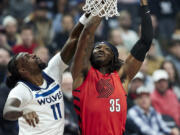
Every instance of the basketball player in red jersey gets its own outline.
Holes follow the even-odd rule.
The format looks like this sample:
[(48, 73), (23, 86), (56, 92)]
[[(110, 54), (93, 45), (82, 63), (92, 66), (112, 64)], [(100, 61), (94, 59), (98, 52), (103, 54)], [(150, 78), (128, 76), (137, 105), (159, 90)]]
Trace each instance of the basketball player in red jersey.
[(74, 81), (73, 86), (74, 103), (75, 109), (79, 117), (79, 124), (82, 135), (122, 135), (125, 130), (125, 125), (127, 108), (126, 101), (126, 96), (128, 84), (139, 70), (141, 66), (146, 54), (150, 47), (153, 37), (153, 31), (152, 24), (150, 16), (150, 12), (147, 6), (147, 0), (141, 0), (141, 13), (142, 23), (141, 36), (139, 40), (135, 44), (125, 62), (118, 59), (118, 51), (114, 46), (107, 42), (102, 42), (94, 44), (94, 34), (97, 28), (101, 21), (101, 18), (97, 16), (91, 18), (89, 22), (85, 26), (82, 32), (78, 42), (78, 46), (73, 61), (71, 70)]

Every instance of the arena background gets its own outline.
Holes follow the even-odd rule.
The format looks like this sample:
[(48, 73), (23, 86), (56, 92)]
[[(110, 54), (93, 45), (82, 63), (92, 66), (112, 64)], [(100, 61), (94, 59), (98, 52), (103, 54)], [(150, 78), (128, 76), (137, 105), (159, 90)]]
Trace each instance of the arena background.
[[(5, 81), (8, 74), (7, 69), (7, 64), (11, 56), (17, 53), (24, 51), (37, 54), (46, 64), (50, 58), (58, 51), (61, 50), (67, 39), (69, 34), (81, 15), (83, 14), (82, 7), (85, 1), (83, 0), (0, 0), (0, 135), (18, 135), (18, 122), (11, 122), (3, 119), (3, 108), (10, 89), (7, 88)], [(150, 50), (141, 69), (141, 73), (139, 73), (129, 86), (128, 105), (128, 109), (135, 105), (136, 89), (143, 84), (144, 84), (151, 93), (155, 90), (152, 74), (155, 71), (161, 68), (167, 71), (169, 78), (169, 86), (168, 90), (172, 91), (175, 94), (178, 101), (179, 107), (175, 110), (180, 110), (180, 32), (180, 0), (148, 0), (152, 16), (152, 20), (154, 31), (154, 39)], [(117, 47), (119, 52), (120, 58), (124, 60), (132, 47), (139, 37), (140, 29), (139, 0), (118, 0), (118, 9), (120, 13), (120, 17), (114, 17), (108, 20), (104, 19), (96, 32), (95, 41), (107, 40)], [(77, 118), (73, 109), (72, 96), (69, 92), (69, 87), (72, 91), (71, 83), (72, 85), (72, 79), (67, 69), (66, 73), (64, 75), (63, 89), (66, 109), (65, 108), (66, 120), (65, 135), (74, 135), (78, 134)], [(167, 125), (171, 128), (178, 127), (172, 117), (162, 114)], [(133, 128), (137, 125), (132, 125), (132, 123), (127, 121), (127, 135), (139, 135), (134, 130), (142, 127)], [(27, 28), (31, 28), (32, 32), (28, 32), (22, 31)], [(169, 109), (173, 109), (178, 106), (172, 106), (168, 104)], [(172, 101), (168, 97), (167, 101)], [(180, 111), (176, 111), (180, 116)]]

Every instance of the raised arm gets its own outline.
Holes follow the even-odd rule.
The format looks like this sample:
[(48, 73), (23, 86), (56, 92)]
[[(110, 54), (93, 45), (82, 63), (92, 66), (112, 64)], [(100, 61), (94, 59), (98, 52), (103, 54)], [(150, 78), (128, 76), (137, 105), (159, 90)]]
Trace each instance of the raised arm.
[[(80, 20), (81, 21), (77, 23), (70, 34), (70, 35), (63, 48), (62, 49), (61, 54), (60, 54), (63, 61), (67, 64), (69, 64), (71, 60), (74, 55), (77, 45), (78, 40), (81, 33), (83, 29), (86, 22), (84, 22), (85, 20), (84, 19), (88, 19), (89, 15), (88, 14), (84, 14), (83, 17), (81, 17)], [(83, 18), (83, 19), (82, 21), (82, 19)]]
[(144, 60), (146, 54), (150, 48), (152, 42), (153, 36), (153, 29), (150, 14), (150, 12), (147, 5), (148, 5), (147, 0), (142, 0), (140, 1), (141, 7), (141, 20), (142, 18), (141, 25), (141, 36), (140, 38), (134, 46), (131, 51), (131, 52), (125, 61), (125, 63), (119, 71), (120, 78), (121, 76), (125, 76), (124, 84), (123, 84), (125, 89), (127, 90), (128, 84), (136, 74), (139, 70)]
[(97, 28), (101, 21), (101, 18), (97, 16), (91, 16), (89, 21), (84, 28), (81, 34), (78, 42), (78, 46), (73, 60), (71, 71), (74, 80), (73, 87), (74, 89), (80, 86), (84, 80), (85, 77), (91, 65), (90, 64), (90, 58), (91, 54), (94, 44), (94, 35)]

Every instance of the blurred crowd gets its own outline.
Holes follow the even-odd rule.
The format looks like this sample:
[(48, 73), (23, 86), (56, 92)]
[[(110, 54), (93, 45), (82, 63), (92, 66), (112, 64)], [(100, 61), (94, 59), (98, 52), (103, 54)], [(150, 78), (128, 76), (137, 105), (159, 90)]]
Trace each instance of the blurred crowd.
[[(148, 53), (140, 71), (133, 79), (129, 86), (129, 92), (127, 98), (128, 106), (128, 110), (126, 126), (126, 135), (180, 135), (179, 129), (180, 127), (180, 0), (149, 0), (149, 5), (152, 16), (152, 22), (154, 30), (154, 39), (150, 50)], [(52, 56), (63, 47), (72, 29), (83, 13), (82, 8), (86, 0), (0, 0), (0, 135), (18, 135), (18, 123), (7, 121), (3, 119), (3, 108), (10, 90), (5, 83), (6, 78), (8, 74), (7, 69), (7, 65), (11, 57), (12, 56), (20, 52), (25, 52), (34, 53), (47, 63)], [(107, 40), (117, 47), (119, 52), (119, 58), (125, 60), (129, 52), (138, 39), (141, 28), (140, 26), (141, 20), (139, 14), (139, 0), (118, 0), (118, 9), (120, 12), (120, 16), (103, 21), (96, 32), (95, 37), (95, 41)], [(62, 87), (64, 95), (65, 109), (65, 115), (66, 119), (65, 124), (65, 131), (64, 135), (78, 135), (78, 131), (77, 118), (73, 108), (72, 85), (73, 80), (68, 68), (63, 76)]]

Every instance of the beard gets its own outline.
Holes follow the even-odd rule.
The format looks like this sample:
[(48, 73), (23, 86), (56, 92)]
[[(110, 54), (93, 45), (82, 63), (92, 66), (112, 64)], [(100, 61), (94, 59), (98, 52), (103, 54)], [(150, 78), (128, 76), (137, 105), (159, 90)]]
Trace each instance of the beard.
[(112, 64), (112, 60), (108, 61), (104, 60), (101, 60), (94, 57), (96, 56), (91, 55), (91, 56), (90, 60), (93, 67), (97, 69), (101, 68), (99, 67), (107, 66)]
[(97, 69), (99, 69), (102, 64), (102, 61), (96, 60), (93, 56), (90, 61), (91, 61), (92, 66)]
[(39, 63), (38, 66), (41, 71), (45, 69), (47, 66), (47, 64), (43, 62), (41, 63)]

